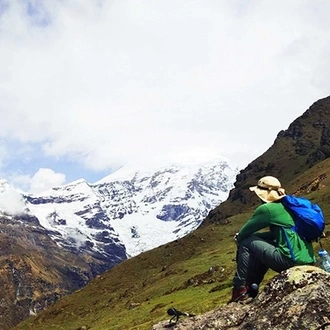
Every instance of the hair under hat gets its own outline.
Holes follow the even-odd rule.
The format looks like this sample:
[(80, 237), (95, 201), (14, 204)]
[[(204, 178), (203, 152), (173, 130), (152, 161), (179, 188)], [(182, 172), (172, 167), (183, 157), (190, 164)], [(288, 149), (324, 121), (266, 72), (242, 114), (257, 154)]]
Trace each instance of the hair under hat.
[(257, 186), (254, 186), (249, 188), (250, 190), (255, 192), (258, 197), (262, 200), (267, 203), (272, 202), (279, 200), (285, 196), (285, 189), (282, 188), (281, 185), (280, 181), (275, 177), (271, 176), (265, 176), (258, 181)]

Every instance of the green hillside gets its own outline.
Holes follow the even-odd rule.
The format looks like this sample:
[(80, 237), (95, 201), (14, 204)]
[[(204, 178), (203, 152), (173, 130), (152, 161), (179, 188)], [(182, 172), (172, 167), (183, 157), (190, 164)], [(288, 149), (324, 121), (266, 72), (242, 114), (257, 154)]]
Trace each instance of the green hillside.
[[(129, 260), (123, 262), (107, 272), (93, 280), (83, 289), (63, 298), (57, 303), (38, 315), (30, 318), (17, 326), (16, 329), (50, 330), (54, 329), (69, 330), (85, 329), (106, 330), (149, 330), (152, 325), (169, 317), (166, 313), (167, 309), (172, 306), (191, 313), (200, 314), (215, 308), (226, 303), (230, 297), (231, 287), (231, 281), (235, 267), (235, 245), (232, 238), (235, 233), (251, 214), (254, 208), (250, 207), (246, 212), (235, 215), (219, 223), (209, 223), (200, 227), (194, 232), (183, 238), (142, 254)], [(323, 209), (326, 218), (330, 218), (330, 159), (325, 159), (299, 175), (285, 185), (287, 193), (296, 193), (309, 198), (320, 205)], [(330, 243), (328, 237), (321, 240), (326, 249), (330, 249)], [(264, 283), (276, 274), (270, 271), (265, 279)], [(315, 243), (315, 251), (319, 246)]]

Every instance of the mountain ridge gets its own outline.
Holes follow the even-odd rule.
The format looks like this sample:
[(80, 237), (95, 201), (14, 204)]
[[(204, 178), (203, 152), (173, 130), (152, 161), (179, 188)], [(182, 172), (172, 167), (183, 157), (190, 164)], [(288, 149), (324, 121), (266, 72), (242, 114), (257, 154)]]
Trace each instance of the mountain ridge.
[[(76, 181), (72, 184), (54, 188), (38, 195), (27, 195), (28, 208), (40, 220), (43, 227), (52, 230), (57, 230), (79, 242), (79, 234), (84, 241), (82, 232), (90, 232), (85, 238), (89, 245), (102, 244), (93, 238), (93, 230), (103, 230), (103, 234), (126, 247), (131, 247), (128, 256), (133, 256), (139, 253), (183, 236), (196, 228), (206, 216), (209, 210), (224, 200), (227, 196), (237, 171), (232, 170), (226, 162), (217, 160), (212, 162), (196, 162), (187, 166), (170, 165), (154, 172), (154, 170), (135, 170), (123, 168), (117, 173), (108, 176), (94, 184), (90, 184), (83, 180)], [(132, 240), (139, 239), (145, 247), (134, 249), (139, 243), (130, 244)], [(79, 228), (79, 232), (68, 235), (68, 226), (73, 230)], [(155, 223), (155, 229), (159, 226), (159, 230), (151, 232), (150, 223)], [(152, 239), (156, 234), (157, 242)], [(55, 211), (50, 212), (49, 207)], [(73, 222), (71, 226), (68, 219)], [(73, 206), (76, 201), (78, 206)], [(70, 213), (70, 207), (74, 209)], [(66, 213), (62, 217), (61, 213)], [(147, 227), (149, 231), (143, 229)], [(83, 229), (87, 224), (87, 228)]]

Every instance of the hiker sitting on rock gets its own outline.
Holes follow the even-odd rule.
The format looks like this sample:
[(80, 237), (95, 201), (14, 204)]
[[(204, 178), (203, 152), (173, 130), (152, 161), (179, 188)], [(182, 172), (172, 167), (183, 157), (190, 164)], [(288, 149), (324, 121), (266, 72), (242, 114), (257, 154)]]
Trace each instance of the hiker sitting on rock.
[[(294, 225), (294, 221), (291, 215), (284, 207), (280, 201), (286, 194), (277, 178), (270, 176), (265, 176), (259, 180), (257, 186), (248, 188), (254, 192), (264, 203), (256, 208), (253, 215), (234, 237), (237, 247), (237, 269), (233, 279), (233, 286), (232, 297), (229, 302), (236, 302), (244, 300), (250, 297), (253, 293), (251, 289), (253, 283), (260, 284), (269, 268), (277, 272), (280, 272), (296, 265), (313, 264), (315, 260), (313, 247), (311, 242), (304, 241), (297, 233), (290, 229)], [(256, 232), (267, 227), (269, 227), (269, 231), (265, 232)], [(294, 255), (295, 262), (292, 260), (291, 255)], [(287, 241), (291, 246), (291, 253)]]

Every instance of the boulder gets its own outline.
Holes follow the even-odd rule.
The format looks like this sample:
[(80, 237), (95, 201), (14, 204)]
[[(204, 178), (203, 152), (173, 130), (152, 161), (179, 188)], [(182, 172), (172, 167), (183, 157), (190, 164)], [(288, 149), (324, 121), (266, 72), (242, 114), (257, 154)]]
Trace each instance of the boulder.
[(181, 330), (185, 329), (194, 330), (210, 329), (219, 330), (229, 329), (244, 330), (281, 330), (285, 329), (298, 330), (322, 330), (330, 329), (330, 274), (317, 267), (311, 266), (296, 266), (280, 273), (264, 286), (263, 290), (259, 294), (253, 301), (248, 304), (236, 303), (231, 303), (201, 315), (190, 317), (181, 316), (175, 325), (169, 326), (169, 320), (161, 322), (151, 328), (157, 330), (169, 328), (176, 330)]

